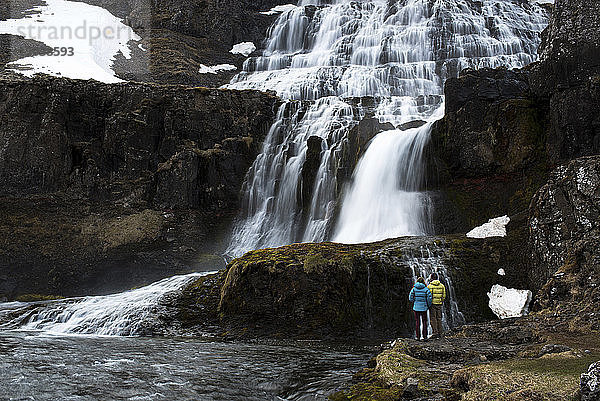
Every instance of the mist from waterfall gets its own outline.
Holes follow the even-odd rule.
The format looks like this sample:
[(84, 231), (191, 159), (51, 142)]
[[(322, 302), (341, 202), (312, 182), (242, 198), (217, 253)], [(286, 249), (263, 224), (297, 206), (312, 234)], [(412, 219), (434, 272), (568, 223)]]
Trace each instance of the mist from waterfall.
[[(416, 120), (431, 121), (442, 114), (444, 81), (466, 68), (522, 67), (536, 60), (540, 33), (547, 24), (547, 13), (538, 4), (514, 0), (427, 0), (317, 1), (301, 0), (298, 6), (281, 14), (271, 29), (262, 54), (245, 61), (243, 71), (226, 87), (234, 89), (272, 90), (287, 101), (281, 108), (259, 155), (247, 175), (243, 190), (242, 208), (226, 254), (234, 258), (249, 250), (298, 242), (321, 241), (365, 242), (391, 236), (428, 234), (432, 228), (427, 224), (429, 200), (418, 185), (423, 174), (420, 152), (429, 138), (429, 124), (418, 129), (398, 130), (402, 124)], [(397, 130), (371, 133), (374, 137), (350, 179), (348, 155), (353, 131), (361, 121), (369, 118), (392, 124)], [(321, 154), (314, 181), (305, 179), (308, 142), (311, 137), (321, 138)]]

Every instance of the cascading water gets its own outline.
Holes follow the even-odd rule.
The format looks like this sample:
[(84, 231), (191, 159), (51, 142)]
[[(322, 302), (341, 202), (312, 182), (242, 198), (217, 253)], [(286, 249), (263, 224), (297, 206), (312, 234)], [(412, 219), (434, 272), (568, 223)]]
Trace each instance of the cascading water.
[(428, 222), (428, 207), (430, 203), (426, 193), (420, 191), (424, 179), (421, 160), (422, 150), (428, 140), (432, 122), (418, 128), (414, 128), (403, 131), (395, 130), (383, 132), (373, 139), (368, 150), (357, 166), (354, 176), (354, 183), (344, 200), (334, 241), (346, 243), (372, 242), (401, 235), (426, 235), (431, 232), (431, 226)]
[[(160, 300), (168, 294), (180, 289), (195, 278), (211, 273), (210, 272), (171, 277), (141, 288), (117, 294), (104, 296), (94, 296), (54, 301), (41, 305), (32, 310), (24, 303), (22, 313), (11, 322), (5, 323), (3, 328), (17, 328), (27, 330), (39, 330), (52, 333), (115, 336), (140, 335), (146, 325), (156, 317)], [(15, 303), (11, 308), (21, 306)]]
[[(434, 245), (422, 246), (418, 253), (407, 255), (406, 260), (411, 267), (414, 283), (418, 277), (422, 277), (427, 280), (432, 273), (437, 273), (441, 282), (446, 286), (447, 298), (442, 311), (442, 323), (445, 330), (465, 323), (465, 318), (459, 309), (452, 280), (443, 261), (442, 257), (443, 251)], [(429, 330), (431, 334), (431, 326)]]
[[(517, 0), (412, 0), (332, 1), (300, 0), (299, 6), (283, 13), (273, 25), (262, 56), (247, 59), (243, 70), (227, 87), (235, 89), (273, 90), (289, 102), (283, 105), (264, 145), (263, 151), (249, 171), (244, 188), (244, 205), (226, 254), (235, 258), (249, 250), (301, 241), (321, 241), (332, 238), (344, 242), (364, 242), (393, 236), (426, 234), (432, 232), (427, 223), (427, 196), (422, 192), (422, 174), (421, 151), (429, 136), (429, 123), (419, 129), (384, 131), (373, 140), (357, 167), (349, 187), (343, 192), (344, 171), (354, 168), (347, 159), (354, 128), (367, 116), (373, 116), (382, 123), (390, 123), (397, 127), (415, 120), (432, 121), (441, 114), (444, 81), (466, 68), (501, 67), (521, 67), (535, 60), (541, 32), (547, 24), (547, 12), (536, 3)], [(308, 140), (313, 136), (321, 139), (321, 156), (314, 177), (305, 180)], [(372, 97), (372, 105), (368, 111), (356, 98)], [(342, 203), (338, 201), (342, 192), (346, 194)]]

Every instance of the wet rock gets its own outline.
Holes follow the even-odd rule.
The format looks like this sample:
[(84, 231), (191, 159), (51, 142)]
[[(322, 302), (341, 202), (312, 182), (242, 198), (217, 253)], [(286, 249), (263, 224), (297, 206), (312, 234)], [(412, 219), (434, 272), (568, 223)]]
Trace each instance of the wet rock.
[(581, 401), (595, 401), (600, 400), (600, 362), (596, 362), (591, 364), (587, 372), (581, 375), (580, 385)]
[(400, 130), (406, 130), (416, 128), (418, 128), (426, 124), (426, 122), (422, 120), (415, 120), (399, 125), (398, 128)]
[(315, 136), (308, 137), (306, 157), (301, 173), (302, 178), (301, 193), (301, 202), (305, 216), (309, 212), (310, 204), (312, 197), (315, 181), (321, 162), (321, 157), (323, 142), (322, 138)]
[(419, 380), (414, 378), (407, 378), (406, 381), (405, 385), (402, 392), (402, 396), (408, 398), (412, 398), (417, 396), (418, 392)]
[(373, 98), (362, 98), (361, 103), (362, 107), (366, 107), (369, 115), (365, 116), (361, 121), (348, 132), (348, 141), (343, 144), (341, 161), (336, 174), (341, 183), (350, 179), (355, 167), (366, 150), (370, 141), (380, 132), (394, 129), (393, 125), (389, 123), (380, 123), (378, 119), (374, 117), (372, 108), (374, 104), (370, 104)]

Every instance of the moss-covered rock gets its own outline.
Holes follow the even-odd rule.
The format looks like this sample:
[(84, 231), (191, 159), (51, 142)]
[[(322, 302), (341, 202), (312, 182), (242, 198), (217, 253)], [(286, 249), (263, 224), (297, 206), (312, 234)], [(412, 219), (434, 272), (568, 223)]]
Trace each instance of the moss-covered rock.
[(411, 284), (411, 276), (407, 264), (387, 264), (372, 251), (383, 245), (373, 247), (358, 245), (354, 246), (329, 243), (317, 244), (300, 244), (274, 249), (254, 251), (232, 262), (228, 267), (227, 276), (221, 292), (220, 312), (223, 320), (234, 331), (246, 330), (273, 335), (319, 336), (360, 334), (367, 335), (397, 334), (407, 329), (408, 306), (405, 297)]
[[(513, 286), (521, 276), (522, 266), (513, 265), (513, 259), (502, 256), (511, 253), (511, 245), (505, 238), (471, 239), (461, 235), (442, 237), (420, 238), (413, 237), (393, 239), (370, 244), (349, 245), (332, 243), (310, 244), (296, 244), (279, 248), (253, 251), (231, 262), (214, 284), (219, 286), (218, 313), (213, 301), (212, 306), (218, 316), (222, 330), (232, 336), (238, 335), (306, 338), (349, 337), (387, 338), (411, 333), (413, 329), (412, 308), (407, 298), (414, 281), (414, 274), (426, 265), (428, 269), (448, 271), (443, 280), (448, 285), (453, 282), (454, 299), (466, 321), (478, 321), (493, 317), (487, 305), (487, 293), (494, 284)], [(184, 304), (201, 305), (201, 301), (195, 302), (192, 290)], [(501, 277), (496, 273), (500, 267), (508, 273)], [(446, 302), (446, 311), (450, 314), (450, 302)]]

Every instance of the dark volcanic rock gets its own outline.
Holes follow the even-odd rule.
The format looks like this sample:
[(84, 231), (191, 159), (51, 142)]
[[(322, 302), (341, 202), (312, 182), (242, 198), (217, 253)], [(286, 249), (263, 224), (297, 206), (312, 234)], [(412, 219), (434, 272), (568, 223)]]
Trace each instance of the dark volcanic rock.
[(588, 323), (597, 328), (600, 319), (594, 313), (600, 303), (600, 252), (598, 248), (598, 238), (600, 238), (600, 156), (575, 159), (566, 166), (561, 166), (553, 172), (547, 185), (541, 188), (532, 201), (530, 222), (530, 244), (534, 262), (530, 274), (534, 288), (543, 288), (538, 295), (538, 306), (549, 307), (554, 306), (561, 302), (580, 304), (577, 308), (584, 318), (589, 311)]
[(92, 82), (50, 78), (27, 79), (6, 75), (0, 79), (0, 183), (1, 222), (0, 272), (9, 277), (0, 284), (0, 295), (14, 296), (25, 293), (72, 295), (121, 290), (179, 272), (200, 269), (215, 270), (225, 264), (218, 255), (230, 221), (239, 208), (239, 191), (246, 172), (260, 148), (260, 144), (272, 121), (278, 98), (258, 92), (136, 84), (109, 85)]
[[(0, 150), (0, 194), (46, 193), (61, 190), (75, 191), (94, 200), (110, 199), (116, 201), (132, 197), (153, 201), (157, 189), (153, 187), (153, 176), (158, 170), (163, 171), (173, 167), (173, 163), (167, 163), (180, 152), (192, 151), (207, 159), (228, 158), (228, 163), (245, 173), (253, 159), (273, 117), (273, 109), (278, 100), (274, 97), (251, 91), (242, 92), (135, 84), (109, 85), (92, 82), (47, 78), (32, 79), (0, 79), (2, 90), (0, 97)], [(218, 187), (209, 181), (203, 184), (204, 173), (198, 171), (197, 184), (204, 191), (219, 191)], [(233, 205), (210, 206), (197, 199), (189, 207), (218, 210)], [(182, 193), (161, 192), (159, 204), (170, 198), (177, 202)], [(224, 181), (219, 184), (239, 188), (243, 176)], [(118, 178), (128, 181), (130, 188), (124, 193)], [(233, 197), (230, 201), (235, 205), (237, 200)], [(213, 149), (206, 155), (200, 153)]]
[[(402, 238), (370, 244), (350, 245), (328, 243), (318, 244), (297, 244), (279, 248), (253, 251), (229, 264), (221, 290), (218, 314), (221, 326), (232, 336), (280, 336), (302, 338), (344, 337), (348, 336), (371, 337), (386, 337), (409, 333), (413, 330), (412, 313), (407, 297), (414, 280), (412, 270), (415, 266), (443, 264), (448, 268), (448, 277), (442, 277), (443, 282), (453, 281), (457, 304), (467, 321), (479, 321), (493, 316), (487, 305), (487, 293), (493, 284), (499, 283), (513, 287), (517, 285), (523, 267), (514, 265), (511, 259), (501, 257), (510, 252), (508, 242), (501, 238), (479, 240), (456, 236), (440, 238)], [(503, 277), (497, 275), (497, 268), (504, 268), (508, 273)], [(192, 297), (183, 304), (198, 304)], [(193, 314), (187, 316), (194, 321), (200, 321)], [(445, 304), (449, 313), (450, 302)]]
[(459, 79), (449, 79), (445, 87), (446, 101), (446, 115), (433, 130), (432, 137), (435, 146), (444, 150), (437, 153), (443, 160), (448, 169), (447, 173), (454, 179), (480, 177), (521, 172), (533, 163), (538, 155), (538, 148), (543, 146), (543, 126), (537, 109), (529, 97), (529, 87), (526, 74), (518, 71), (484, 69), (477, 71), (468, 70), (462, 72)]
[(434, 211), (433, 219), (436, 234), (465, 232), (495, 217), (507, 215), (512, 219), (522, 221), (532, 196), (542, 184), (546, 178), (545, 132), (544, 116), (531, 96), (529, 90), (527, 72), (483, 69), (478, 71), (466, 70), (459, 78), (448, 80), (446, 84), (446, 117), (433, 125), (430, 145), (425, 150), (428, 172), (428, 181), (430, 188), (439, 188), (433, 193)]
[(582, 401), (596, 401), (600, 399), (600, 361), (591, 364), (587, 372), (581, 375), (580, 389)]
[(549, 158), (555, 163), (570, 158), (600, 153), (600, 76), (600, 1), (571, 0), (556, 2), (550, 25), (543, 35), (543, 41), (540, 47), (541, 62), (531, 68), (531, 83), (532, 91), (547, 108), (549, 124), (547, 145)]

